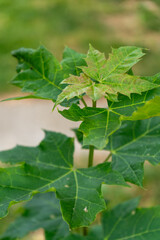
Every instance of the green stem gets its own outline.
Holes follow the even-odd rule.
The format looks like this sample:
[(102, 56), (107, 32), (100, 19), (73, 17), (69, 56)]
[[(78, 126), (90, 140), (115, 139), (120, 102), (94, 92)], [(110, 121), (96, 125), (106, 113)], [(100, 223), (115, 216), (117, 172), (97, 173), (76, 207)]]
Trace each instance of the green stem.
[(88, 234), (88, 228), (87, 227), (83, 227), (83, 236), (87, 236)]
[(82, 96), (81, 100), (85, 107), (87, 107), (87, 105), (83, 97)]
[[(94, 146), (90, 145), (89, 148), (89, 153), (88, 164), (88, 168), (93, 166), (94, 152)], [(88, 228), (87, 227), (83, 227), (83, 234), (84, 236), (88, 235)], [(92, 107), (96, 107), (96, 101), (92, 101)]]
[(112, 155), (112, 153), (110, 153), (105, 160), (105, 162), (109, 160)]
[(89, 167), (93, 166), (93, 162), (94, 152), (94, 146), (90, 145), (89, 148), (89, 153), (88, 166)]
[(92, 107), (96, 107), (96, 101), (92, 101)]
[[(89, 148), (89, 153), (88, 166), (89, 167), (93, 166), (94, 150), (94, 146), (90, 145)], [(92, 107), (96, 107), (96, 101), (92, 101)]]

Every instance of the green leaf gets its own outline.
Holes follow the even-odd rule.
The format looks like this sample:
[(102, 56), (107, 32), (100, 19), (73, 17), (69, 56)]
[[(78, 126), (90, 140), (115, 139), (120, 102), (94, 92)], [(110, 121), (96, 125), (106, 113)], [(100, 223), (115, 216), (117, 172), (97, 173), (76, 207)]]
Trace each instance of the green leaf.
[(159, 240), (160, 232), (160, 208), (159, 206), (151, 208), (144, 208), (136, 209), (137, 203), (137, 199), (134, 199), (127, 202), (125, 202), (117, 206), (113, 209), (110, 211), (104, 213), (103, 218), (104, 239), (107, 240), (138, 240), (142, 239), (147, 240)]
[(0, 152), (0, 160), (3, 162), (15, 164), (19, 164), (20, 166), (5, 168), (0, 169), (0, 217), (4, 217), (7, 213), (8, 207), (17, 202), (31, 199), (33, 194), (49, 191), (56, 191), (56, 194), (60, 201), (62, 213), (64, 218), (70, 226), (72, 228), (89, 225), (95, 218), (97, 213), (105, 209), (106, 207), (101, 191), (101, 183), (111, 184), (126, 185), (121, 174), (112, 170), (110, 163), (106, 163), (87, 169), (74, 169), (73, 164), (73, 152), (74, 150), (73, 139), (58, 133), (50, 132), (46, 132), (45, 138), (38, 147), (28, 147), (18, 146), (12, 150)]
[[(128, 97), (122, 96), (118, 99), (121, 101), (115, 103), (108, 101), (109, 107), (108, 109), (100, 108), (86, 108), (82, 109), (77, 106), (73, 105), (70, 109), (59, 112), (65, 117), (73, 121), (83, 121), (79, 129), (83, 134), (81, 141), (83, 146), (90, 145), (94, 145), (96, 148), (101, 149), (105, 147), (108, 141), (108, 137), (112, 134), (121, 126), (121, 122), (125, 120), (138, 120), (160, 116), (160, 88), (159, 88), (145, 92), (141, 96), (133, 93), (130, 100)], [(156, 74), (155, 76), (146, 78), (153, 82), (160, 83), (160, 74)], [(108, 114), (110, 121), (108, 125), (107, 118)]]
[(18, 59), (17, 73), (16, 77), (12, 80), (12, 84), (22, 88), (22, 92), (28, 92), (34, 94), (26, 97), (31, 98), (35, 97), (43, 99), (49, 99), (55, 101), (57, 97), (61, 92), (64, 86), (60, 85), (61, 82), (64, 78), (69, 77), (69, 74), (73, 74), (78, 75), (82, 71), (77, 67), (80, 66), (87, 65), (83, 59), (85, 55), (84, 54), (80, 54), (69, 48), (65, 48), (62, 61), (60, 64), (58, 61), (47, 49), (42, 46), (36, 50), (31, 49), (21, 48), (12, 52), (12, 55)]
[[(66, 240), (87, 240), (87, 238), (77, 234), (71, 234), (65, 238), (63, 239)], [(51, 239), (46, 239), (49, 240)], [(54, 238), (52, 239), (54, 240)]]
[(93, 225), (89, 230), (88, 237), (87, 235), (87, 240), (96, 240), (94, 239), (99, 240), (104, 240), (103, 234), (104, 236), (103, 232), (102, 225)]
[(71, 99), (76, 96), (79, 97), (86, 92), (86, 91), (92, 84), (92, 80), (91, 82), (90, 78), (83, 74), (82, 73), (79, 77), (72, 75), (68, 78), (62, 81), (62, 83), (68, 84), (72, 84), (68, 86), (67, 86), (58, 97), (54, 107), (55, 109), (55, 107), (66, 99), (68, 100)]
[(144, 52), (143, 54), (143, 49), (138, 47), (132, 46), (125, 46), (117, 49), (112, 48), (112, 52), (109, 56), (109, 58), (107, 62), (105, 70), (106, 70), (107, 74), (107, 76), (109, 76), (115, 73), (118, 74), (126, 73), (128, 71), (137, 63), (138, 63), (145, 54)]
[(137, 110), (133, 112), (132, 116), (131, 117), (127, 117), (125, 116), (121, 119), (126, 120), (136, 120), (147, 119), (153, 117), (160, 116), (160, 96), (156, 96), (155, 98), (151, 100), (146, 102), (142, 107), (137, 108)]
[[(142, 95), (135, 94), (131, 94), (131, 98), (129, 99), (128, 97), (121, 95), (119, 97), (119, 102), (112, 102), (108, 101), (109, 109), (113, 112), (118, 114), (121, 116), (122, 114), (122, 119), (129, 119), (135, 111), (136, 113), (138, 109), (138, 108), (144, 106), (144, 104), (148, 104), (146, 103), (151, 100), (157, 96), (160, 96), (160, 87), (152, 90), (150, 90), (141, 94)], [(151, 77), (145, 77), (146, 80), (154, 83), (158, 85), (160, 85), (160, 73), (157, 74)], [(142, 120), (144, 117), (145, 116), (142, 116)], [(133, 118), (132, 120), (134, 120)]]
[(72, 76), (62, 82), (63, 83), (71, 84), (65, 88), (58, 98), (55, 106), (61, 103), (65, 98), (70, 99), (74, 96), (78, 96), (86, 93), (93, 101), (97, 101), (99, 99), (104, 96), (110, 100), (117, 101), (118, 93), (125, 95), (130, 96), (131, 93), (139, 93), (147, 91), (154, 88), (158, 87), (159, 85), (136, 76), (130, 75), (126, 73), (139, 59), (143, 54), (140, 48), (131, 47), (121, 48), (117, 50), (113, 51), (113, 56), (107, 61), (104, 54), (95, 49), (90, 45), (90, 47), (86, 59), (85, 59), (88, 65), (87, 67), (85, 66), (81, 67), (81, 68), (85, 74), (83, 74), (79, 77)]
[(18, 63), (17, 70), (18, 73), (16, 77), (12, 80), (12, 84), (17, 85), (15, 86), (21, 87), (23, 92), (31, 92), (38, 96), (45, 98), (57, 99), (56, 98), (57, 96), (62, 90), (60, 83), (62, 81), (63, 75), (62, 68), (60, 64), (56, 58), (46, 49), (42, 46), (36, 50), (30, 49), (21, 48), (12, 52), (12, 55), (18, 59)]
[(70, 75), (68, 74), (72, 74), (78, 76), (79, 76), (82, 71), (80, 68), (82, 66), (86, 66), (86, 63), (84, 59), (86, 56), (86, 54), (82, 54), (77, 52), (73, 50), (68, 47), (65, 47), (63, 54), (63, 61), (62, 59), (61, 63), (64, 73), (64, 79)]
[(76, 76), (72, 75), (68, 78), (62, 81), (62, 84), (69, 84), (62, 92), (58, 97), (56, 102), (54, 108), (59, 104), (64, 101), (64, 99), (70, 100), (71, 99), (76, 96), (78, 97), (82, 97), (82, 95), (86, 93), (93, 101), (97, 101), (100, 98), (106, 95), (106, 91), (109, 93), (114, 94), (113, 90), (108, 86), (103, 84), (97, 84), (92, 81), (87, 75), (83, 74), (79, 75), (81, 76)]
[[(90, 45), (86, 60), (88, 67), (82, 67), (83, 72), (90, 77), (108, 87), (105, 89), (104, 93), (112, 94), (113, 96), (119, 93), (129, 96), (132, 93), (140, 93), (156, 87), (158, 87), (154, 83), (133, 75), (129, 75), (128, 72), (132, 67), (135, 64), (139, 61), (144, 54), (143, 53), (141, 48), (133, 47), (122, 47), (117, 49), (113, 49), (112, 53), (109, 58), (108, 61), (105, 59), (105, 55), (101, 53)], [(111, 98), (114, 100), (117, 98), (113, 97)], [(112, 93), (107, 90), (112, 90)], [(111, 97), (105, 96), (110, 99)]]
[(19, 217), (12, 223), (10, 225), (3, 235), (0, 236), (0, 240), (12, 240), (21, 238), (25, 236), (31, 232), (41, 228), (45, 229), (46, 235), (48, 235), (51, 233), (55, 240), (60, 240), (64, 239), (65, 236), (69, 235), (69, 230), (67, 224), (63, 221), (60, 210), (59, 201), (55, 198), (55, 194), (51, 192), (48, 193), (35, 195), (32, 200), (27, 203), (24, 207), (23, 214)]
[(69, 108), (71, 109), (67, 110), (59, 111), (62, 116), (73, 121), (82, 121), (81, 125), (80, 125), (79, 129), (83, 134), (83, 146), (88, 145), (92, 145), (99, 149), (103, 149), (106, 145), (108, 141), (108, 137), (120, 127), (120, 122), (119, 115), (113, 113), (104, 108), (95, 108), (87, 107), (82, 109), (78, 106), (74, 104)]
[[(71, 233), (66, 237), (62, 238), (65, 240), (96, 240), (94, 239), (99, 240), (104, 240), (103, 233), (102, 225), (95, 225), (91, 226), (89, 229), (88, 227), (88, 231), (89, 231), (87, 236), (82, 236), (78, 234), (75, 234)], [(52, 238), (52, 232), (48, 238), (48, 234), (46, 237), (46, 240), (58, 240), (56, 239), (55, 239), (54, 234)]]
[(129, 74), (114, 74), (104, 79), (103, 84), (104, 84), (110, 87), (114, 90), (115, 94), (120, 93), (129, 97), (131, 93), (139, 93), (144, 92), (157, 87), (160, 86), (151, 82), (141, 79), (140, 77), (128, 75)]
[(117, 49), (112, 49), (112, 54), (109, 55), (109, 59), (107, 61), (104, 54), (95, 49), (94, 49), (90, 44), (88, 53), (86, 58), (85, 59), (88, 66), (89, 67), (82, 67), (83, 72), (92, 78), (101, 82), (105, 78), (111, 76), (109, 75), (117, 74), (121, 74), (125, 73), (131, 68), (145, 55), (142, 51), (144, 49), (132, 46), (122, 47), (121, 47)]
[(108, 147), (107, 145), (106, 149), (111, 151), (112, 155), (112, 165), (114, 169), (122, 173), (126, 181), (142, 186), (143, 176), (143, 169), (144, 161), (147, 160), (154, 165), (160, 163), (159, 148), (160, 150), (160, 118), (158, 117), (140, 121), (131, 122), (133, 121), (124, 121), (120, 129), (118, 130), (110, 137)]

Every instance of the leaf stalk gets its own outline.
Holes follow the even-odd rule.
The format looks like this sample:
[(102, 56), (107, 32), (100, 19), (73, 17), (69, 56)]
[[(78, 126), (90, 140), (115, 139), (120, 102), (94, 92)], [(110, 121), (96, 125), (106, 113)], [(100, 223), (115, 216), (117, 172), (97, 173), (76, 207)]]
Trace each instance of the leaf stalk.
[(112, 153), (110, 153), (107, 157), (104, 162), (107, 162), (109, 160), (112, 155)]
[(83, 97), (82, 96), (81, 100), (85, 107), (87, 107), (87, 105)]

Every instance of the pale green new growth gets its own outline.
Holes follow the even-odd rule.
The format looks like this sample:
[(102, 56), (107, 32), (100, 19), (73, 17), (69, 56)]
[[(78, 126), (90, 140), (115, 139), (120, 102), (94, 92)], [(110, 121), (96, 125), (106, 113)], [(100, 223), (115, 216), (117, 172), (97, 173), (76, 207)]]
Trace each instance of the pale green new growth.
[(156, 96), (155, 98), (151, 100), (146, 102), (142, 107), (136, 108), (138, 109), (134, 112), (133, 113), (131, 117), (127, 117), (125, 116), (124, 115), (123, 120), (138, 120), (145, 119), (153, 117), (160, 116), (160, 96)]
[(127, 72), (133, 65), (137, 63), (144, 54), (143, 53), (141, 48), (133, 47), (122, 47), (117, 50), (113, 50), (112, 54), (108, 60), (106, 60), (105, 55), (94, 48), (90, 44), (90, 47), (86, 58), (85, 59), (88, 66), (81, 67), (84, 74), (79, 77), (72, 76), (62, 82), (72, 85), (66, 87), (58, 97), (55, 106), (61, 103), (66, 97), (67, 101), (75, 96), (81, 97), (80, 96), (85, 93), (94, 101), (98, 101), (97, 100), (104, 96), (110, 100), (117, 101), (118, 97), (118, 92), (129, 97), (131, 93), (136, 93), (140, 94), (142, 92), (158, 87), (158, 85), (152, 82), (143, 79), (139, 77), (127, 74)]

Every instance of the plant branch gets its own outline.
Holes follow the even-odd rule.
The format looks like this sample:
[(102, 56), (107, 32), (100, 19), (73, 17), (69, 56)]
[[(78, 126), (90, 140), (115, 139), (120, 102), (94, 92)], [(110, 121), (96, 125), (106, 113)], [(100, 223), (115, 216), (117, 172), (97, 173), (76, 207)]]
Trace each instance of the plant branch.
[[(88, 167), (91, 167), (93, 165), (94, 151), (94, 146), (90, 145), (89, 148), (89, 156), (88, 163)], [(93, 101), (92, 99), (92, 107), (96, 107), (96, 101)]]
[[(94, 146), (90, 145), (89, 147), (89, 151), (88, 164), (88, 168), (93, 166), (94, 152)], [(83, 227), (83, 234), (84, 236), (88, 235), (88, 228), (87, 227)], [(96, 107), (96, 101), (92, 101), (92, 107)]]
[(107, 157), (104, 162), (108, 161), (112, 155), (112, 153), (110, 153)]

